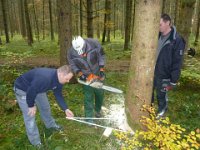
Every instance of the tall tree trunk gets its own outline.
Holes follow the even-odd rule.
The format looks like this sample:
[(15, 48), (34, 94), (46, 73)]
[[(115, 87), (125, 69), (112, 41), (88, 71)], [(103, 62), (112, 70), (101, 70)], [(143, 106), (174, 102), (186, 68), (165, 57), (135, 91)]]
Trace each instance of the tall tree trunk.
[(155, 59), (157, 44), (157, 38), (158, 33), (160, 16), (161, 10), (161, 2), (162, 1), (158, 0), (138, 1), (136, 3), (136, 12), (135, 17), (134, 34), (132, 52), (129, 74), (128, 89), (126, 97), (126, 113), (128, 117), (128, 121), (130, 126), (135, 129), (137, 128), (141, 128), (142, 126), (139, 121), (141, 116), (147, 115), (146, 112), (141, 111), (141, 109), (144, 104), (149, 105), (151, 104), (152, 89), (153, 83), (154, 68), (155, 64)]
[(116, 5), (116, 0), (114, 0), (114, 9), (113, 20), (114, 24), (113, 35), (115, 40), (115, 38), (116, 34), (115, 36), (116, 24), (116, 10), (117, 12)]
[(72, 24), (71, 3), (69, 3), (65, 0), (59, 0), (57, 1), (58, 19), (58, 28), (59, 32), (58, 33), (60, 48), (60, 65), (68, 64), (67, 59), (67, 50), (70, 48), (72, 39)]
[(109, 0), (105, 0), (105, 10), (104, 21), (104, 25), (102, 39), (102, 43), (105, 43), (105, 40), (107, 28), (106, 22), (107, 24), (107, 13)]
[(99, 7), (99, 3), (101, 2), (97, 2), (95, 5), (95, 10), (97, 18), (96, 29), (97, 38), (99, 39), (100, 37), (100, 20)]
[[(43, 0), (42, 3), (43, 8), (42, 11), (42, 17), (43, 15), (42, 22), (42, 26), (43, 36), (43, 40), (45, 40), (45, 0)], [(59, 1), (60, 0), (58, 0), (58, 1)]]
[(124, 50), (128, 49), (129, 45), (131, 32), (130, 33), (131, 29), (131, 22), (132, 18), (131, 20), (132, 12), (132, 0), (126, 0), (126, 15), (125, 19), (126, 17), (125, 22), (125, 39), (124, 46)]
[(80, 12), (79, 10), (80, 18), (80, 35), (83, 36), (83, 18), (82, 11), (83, 13), (82, 6), (82, 2), (83, 4), (82, 0), (80, 0)]
[(132, 16), (132, 22), (131, 31), (132, 29), (131, 36), (131, 42), (133, 38), (134, 25), (135, 19), (135, 10), (136, 0), (133, 0), (133, 4), (134, 3), (132, 7), (133, 7)]
[(93, 38), (93, 0), (87, 0), (87, 37)]
[(28, 44), (30, 47), (32, 45), (33, 41), (32, 31), (31, 26), (29, 15), (28, 6), (27, 0), (24, 0), (24, 6), (25, 12), (26, 26)]
[(26, 29), (25, 20), (25, 16), (24, 11), (25, 13), (24, 6), (24, 0), (19, 0), (19, 4), (18, 2), (19, 6), (20, 12), (20, 28), (22, 37), (25, 38), (26, 36)]
[[(11, 0), (10, 2), (8, 1), (7, 0), (6, 7), (8, 11), (8, 15), (10, 28), (10, 32), (11, 38), (13, 38), (15, 30), (14, 28), (16, 27), (16, 21), (15, 19), (17, 19), (12, 16), (14, 16), (13, 9), (13, 3)], [(12, 24), (14, 24), (15, 22), (15, 25)]]
[(191, 29), (192, 16), (194, 8), (195, 0), (189, 0), (191, 1), (186, 0), (182, 0), (180, 6), (181, 6), (178, 20), (177, 29), (179, 32), (184, 38), (186, 42), (186, 49), (188, 48), (189, 38), (190, 33)]
[(38, 20), (36, 14), (36, 10), (34, 0), (32, 1), (33, 5), (33, 10), (35, 23), (36, 29), (36, 37), (39, 42), (39, 31)]
[(5, 3), (6, 1), (5, 0), (1, 0), (2, 12), (3, 16), (3, 20), (4, 28), (6, 39), (6, 43), (9, 43), (10, 42), (9, 38), (9, 34), (8, 31), (9, 33), (8, 29), (8, 25), (6, 11), (5, 7), (6, 9)]
[(53, 23), (52, 16), (52, 7), (51, 0), (49, 0), (49, 11), (50, 19), (50, 23), (51, 37), (52, 42), (55, 38), (54, 37)]
[(178, 13), (179, 9), (178, 10), (179, 6), (179, 0), (175, 0), (175, 4), (174, 15), (174, 25), (178, 24), (177, 23), (177, 19), (179, 12)]
[(200, 2), (198, 2), (198, 9), (197, 7), (198, 11), (198, 16), (197, 14), (198, 17), (196, 29), (195, 41), (194, 44), (197, 45), (198, 45), (199, 34), (200, 22)]
[(108, 0), (108, 4), (106, 5), (108, 5), (107, 12), (107, 19), (106, 23), (107, 27), (107, 42), (110, 42), (110, 31), (112, 27), (111, 24), (111, 0)]

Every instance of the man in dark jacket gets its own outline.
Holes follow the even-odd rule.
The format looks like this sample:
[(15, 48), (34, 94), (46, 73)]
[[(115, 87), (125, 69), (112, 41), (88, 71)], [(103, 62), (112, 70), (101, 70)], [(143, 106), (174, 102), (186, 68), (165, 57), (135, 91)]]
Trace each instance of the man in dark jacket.
[[(185, 42), (183, 38), (178, 34), (175, 27), (171, 25), (171, 19), (169, 15), (165, 14), (164, 13), (161, 17), (160, 22), (160, 30), (158, 44), (156, 59), (156, 63), (154, 77), (154, 89), (156, 89), (158, 104), (158, 112), (157, 117), (162, 117), (165, 113), (167, 109), (167, 101), (168, 101), (167, 97), (167, 93), (168, 91), (173, 89), (176, 85), (180, 75), (185, 46)], [(153, 94), (152, 101), (153, 103), (154, 96)]]
[[(105, 76), (104, 71), (105, 59), (105, 55), (102, 47), (98, 41), (90, 38), (84, 39), (79, 36), (74, 38), (72, 42), (72, 46), (69, 51), (68, 55), (68, 59), (69, 63), (71, 66), (73, 71), (78, 75), (79, 79), (84, 81), (88, 81), (93, 79), (93, 77), (99, 76), (102, 81), (104, 80)], [(103, 94), (104, 94), (102, 89), (97, 89), (90, 86), (83, 85), (84, 95), (84, 101), (85, 117), (89, 118), (94, 117), (94, 110), (96, 118), (101, 116), (100, 112), (103, 101)], [(94, 98), (95, 95), (95, 105), (93, 104)], [(86, 121), (92, 122), (92, 120), (88, 120)]]
[(25, 73), (16, 79), (15, 83), (14, 84), (14, 90), (17, 100), (18, 103), (23, 114), (26, 130), (28, 138), (31, 144), (37, 147), (41, 147), (41, 142), (38, 129), (36, 123), (35, 117), (36, 111), (36, 106), (37, 106), (40, 112), (41, 117), (47, 129), (48, 128), (49, 128), (57, 130), (61, 130), (60, 126), (56, 124), (54, 119), (51, 115), (51, 112), (50, 107), (46, 93), (47, 91), (52, 90), (56, 98), (56, 100), (58, 104), (65, 113), (67, 117), (73, 117), (73, 113), (69, 110), (67, 104), (66, 104), (62, 95), (62, 90), (63, 84), (68, 83), (71, 78), (72, 78), (73, 74), (70, 67), (66, 65), (63, 66), (57, 69), (45, 68), (39, 68), (33, 69)]

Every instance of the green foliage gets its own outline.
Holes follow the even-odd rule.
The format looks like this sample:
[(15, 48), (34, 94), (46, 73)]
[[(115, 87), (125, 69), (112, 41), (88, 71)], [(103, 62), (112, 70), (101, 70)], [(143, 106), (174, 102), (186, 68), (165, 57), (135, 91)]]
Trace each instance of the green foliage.
[(133, 135), (129, 133), (120, 132), (120, 133), (116, 132), (116, 136), (122, 143), (122, 149), (125, 150), (140, 149), (149, 150), (153, 150), (157, 149), (164, 150), (168, 149), (173, 150), (194, 149), (199, 149), (200, 147), (200, 135), (199, 131), (195, 132), (196, 131), (192, 131), (188, 134), (186, 133), (184, 128), (179, 125), (173, 124), (171, 123), (168, 117), (157, 120), (156, 117), (155, 110), (151, 107), (144, 105), (142, 109), (142, 111), (146, 111), (148, 112), (150, 116), (148, 117), (142, 116), (140, 122), (144, 125), (145, 129), (144, 131), (139, 131), (137, 130)]

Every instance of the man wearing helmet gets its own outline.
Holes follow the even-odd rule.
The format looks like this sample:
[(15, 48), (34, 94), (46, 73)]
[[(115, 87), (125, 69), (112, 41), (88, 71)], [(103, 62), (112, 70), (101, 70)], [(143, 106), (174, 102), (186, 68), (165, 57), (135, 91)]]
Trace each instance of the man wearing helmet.
[[(100, 77), (101, 82), (105, 79), (104, 67), (105, 63), (105, 54), (102, 47), (98, 41), (90, 38), (84, 39), (80, 36), (76, 36), (72, 41), (72, 46), (69, 50), (68, 53), (68, 57), (69, 65), (70, 63), (72, 69), (78, 76), (80, 80), (87, 81), (92, 80), (92, 78), (90, 77), (96, 76)], [(101, 117), (100, 110), (101, 112), (101, 108), (103, 101), (103, 96), (104, 94), (102, 89), (97, 89), (90, 86), (84, 85), (83, 84), (84, 97), (84, 101), (85, 117), (89, 118), (94, 116), (94, 111), (96, 117)], [(94, 98), (95, 95), (95, 104), (93, 104)], [(86, 121), (92, 122), (92, 120), (88, 120)]]

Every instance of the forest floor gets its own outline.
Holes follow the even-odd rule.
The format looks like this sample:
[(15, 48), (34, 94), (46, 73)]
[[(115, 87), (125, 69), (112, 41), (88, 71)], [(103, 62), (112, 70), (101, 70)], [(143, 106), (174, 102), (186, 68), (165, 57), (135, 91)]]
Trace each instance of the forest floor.
[[(14, 80), (22, 73), (34, 67), (48, 66), (49, 67), (59, 67), (59, 61), (58, 46), (56, 42), (46, 41), (37, 42), (30, 48), (23, 40), (16, 38), (9, 44), (0, 46), (0, 96), (0, 149), (5, 150), (35, 150), (30, 144), (26, 136), (25, 129), (21, 112), (15, 101), (15, 97), (12, 89)], [(56, 104), (53, 94), (50, 91), (48, 94), (53, 115), (58, 123), (64, 127), (64, 131), (59, 133), (47, 130), (42, 122), (39, 118), (39, 113), (37, 113), (37, 121), (41, 138), (46, 150), (116, 150), (120, 149), (120, 143), (113, 134), (108, 138), (102, 137), (104, 129), (100, 128), (96, 128), (76, 122), (67, 120)], [(180, 82), (175, 90), (169, 93), (169, 109), (167, 115), (172, 123), (178, 124), (187, 129), (187, 131), (196, 130), (200, 128), (199, 119), (200, 121), (200, 94), (199, 90), (200, 86), (200, 57), (198, 55), (193, 58), (188, 58), (185, 62), (185, 66), (182, 71)], [(127, 90), (128, 72), (131, 50), (122, 51), (123, 44), (123, 40), (115, 40), (111, 43), (104, 44), (104, 48), (107, 55), (106, 76), (107, 74), (106, 84), (116, 87), (123, 90), (124, 94), (120, 96), (105, 91), (105, 96), (104, 107), (109, 108), (110, 105), (117, 103), (120, 99), (124, 99)], [(63, 94), (75, 116), (84, 116), (83, 101), (83, 92), (80, 84), (69, 84), (63, 87), (65, 88)], [(112, 126), (112, 124), (107, 124), (107, 122), (97, 121), (98, 124)]]

